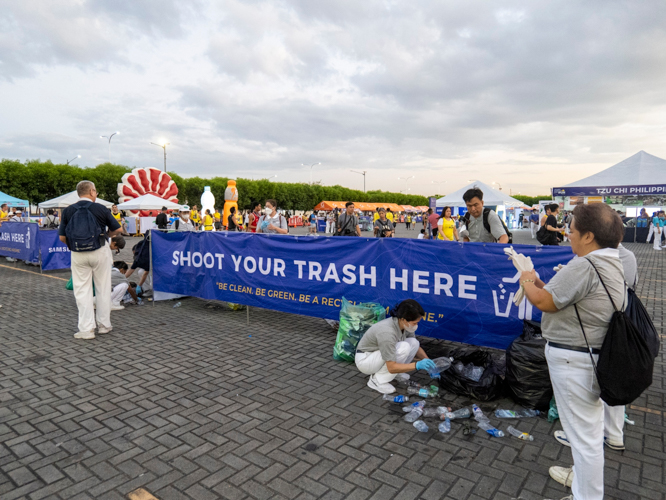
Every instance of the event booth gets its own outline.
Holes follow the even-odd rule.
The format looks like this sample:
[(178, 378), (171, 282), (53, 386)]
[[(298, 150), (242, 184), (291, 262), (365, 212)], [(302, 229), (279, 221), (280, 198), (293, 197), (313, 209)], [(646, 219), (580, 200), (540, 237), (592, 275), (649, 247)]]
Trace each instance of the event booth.
[(135, 198), (133, 198), (117, 205), (119, 210), (136, 211), (149, 211), (153, 210), (156, 212), (155, 216), (143, 217), (136, 216), (132, 217), (126, 217), (125, 219), (128, 225), (128, 232), (133, 233), (139, 233), (143, 234), (152, 228), (156, 228), (155, 221), (155, 217), (164, 206), (169, 210), (179, 210), (182, 206), (178, 204), (151, 194), (146, 194)]
[(9, 207), (15, 207), (28, 208), (30, 203), (26, 200), (22, 200), (18, 198), (9, 195), (5, 193), (0, 191), (0, 205), (7, 203)]
[[(666, 161), (643, 151), (640, 152), (602, 171), (561, 187), (552, 188), (553, 198), (566, 210), (573, 210), (577, 204), (594, 203), (605, 203), (625, 214), (627, 218), (638, 218), (643, 208), (649, 215), (666, 207)], [(625, 241), (645, 241), (648, 233), (648, 219), (636, 219), (625, 233)]]
[[(38, 207), (40, 210), (45, 209), (60, 209), (65, 208), (73, 204), (77, 203), (80, 199), (76, 191), (71, 192), (60, 196), (50, 200), (48, 200), (39, 204)], [(96, 203), (103, 204), (106, 208), (110, 207), (114, 204), (100, 198), (96, 198)]]

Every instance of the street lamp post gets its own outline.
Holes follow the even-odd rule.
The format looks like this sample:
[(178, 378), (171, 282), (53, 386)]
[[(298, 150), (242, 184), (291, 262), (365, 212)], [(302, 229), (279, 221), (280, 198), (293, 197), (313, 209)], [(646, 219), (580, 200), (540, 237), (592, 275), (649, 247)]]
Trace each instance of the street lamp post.
[(367, 171), (360, 171), (350, 170), (350, 171), (358, 174), (363, 175), (364, 179), (364, 194), (366, 191), (366, 175)]
[(77, 156), (73, 158), (70, 160), (66, 160), (66, 164), (68, 165), (73, 161), (77, 159), (81, 158), (81, 155), (77, 155)]
[(312, 168), (317, 165), (320, 165), (321, 163), (322, 162), (318, 162), (310, 165), (306, 164), (302, 164), (302, 166), (309, 166), (310, 168), (310, 185), (312, 185)]
[(164, 171), (166, 174), (166, 155), (167, 157), (166, 150), (166, 146), (171, 144), (165, 141), (163, 144), (159, 144), (151, 142), (152, 145), (155, 145), (162, 148), (164, 152)]
[(121, 132), (117, 131), (108, 136), (100, 136), (100, 138), (107, 138), (108, 140), (108, 160), (110, 164), (110, 143), (113, 136), (121, 134), (119, 133)]
[(499, 182), (495, 182), (494, 180), (493, 185), (497, 184), (499, 186), (499, 190), (502, 191), (502, 188), (500, 183)]

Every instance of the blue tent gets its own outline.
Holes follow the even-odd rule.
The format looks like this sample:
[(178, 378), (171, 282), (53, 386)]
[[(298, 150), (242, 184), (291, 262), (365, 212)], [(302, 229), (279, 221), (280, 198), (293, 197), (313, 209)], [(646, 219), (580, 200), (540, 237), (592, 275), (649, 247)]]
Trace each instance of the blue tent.
[(5, 193), (0, 191), (0, 205), (7, 203), (11, 207), (17, 207), (28, 208), (30, 203), (26, 200), (22, 200), (11, 196)]

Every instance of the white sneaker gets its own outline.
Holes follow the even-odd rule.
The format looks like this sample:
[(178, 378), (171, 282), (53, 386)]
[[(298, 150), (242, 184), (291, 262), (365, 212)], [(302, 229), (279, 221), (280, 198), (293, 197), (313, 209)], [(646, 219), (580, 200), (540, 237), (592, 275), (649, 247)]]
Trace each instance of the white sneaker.
[(566, 435), (565, 431), (555, 431), (554, 434), (554, 438), (561, 444), (568, 447), (571, 447), (570, 443)]
[(125, 308), (124, 306), (119, 304), (117, 305), (112, 303), (110, 311), (119, 310), (123, 310)]
[(571, 487), (574, 477), (574, 473), (572, 467), (568, 468), (555, 466), (549, 468), (549, 473), (552, 478), (559, 483), (567, 487)]
[(113, 328), (112, 327), (108, 327), (108, 328), (101, 325), (98, 325), (98, 334), (106, 334), (111, 332)]
[(84, 340), (94, 339), (95, 335), (94, 331), (90, 332), (82, 332), (80, 331), (75, 334), (74, 333), (74, 338), (79, 339), (86, 339)]
[(388, 383), (381, 384), (376, 382), (374, 375), (371, 375), (367, 384), (370, 388), (384, 394), (389, 394), (397, 391), (394, 386)]
[(609, 448), (616, 451), (623, 451), (626, 449), (624, 443), (614, 443), (609, 440), (605, 435), (604, 438), (604, 445), (605, 445)]

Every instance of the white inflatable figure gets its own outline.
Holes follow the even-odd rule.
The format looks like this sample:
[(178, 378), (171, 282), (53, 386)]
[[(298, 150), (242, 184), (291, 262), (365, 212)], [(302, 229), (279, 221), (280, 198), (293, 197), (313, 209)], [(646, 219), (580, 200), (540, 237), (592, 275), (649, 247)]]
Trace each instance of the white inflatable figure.
[(204, 191), (201, 197), (201, 213), (202, 220), (205, 215), (208, 208), (212, 216), (215, 212), (215, 197), (211, 190), (210, 186), (205, 186)]

